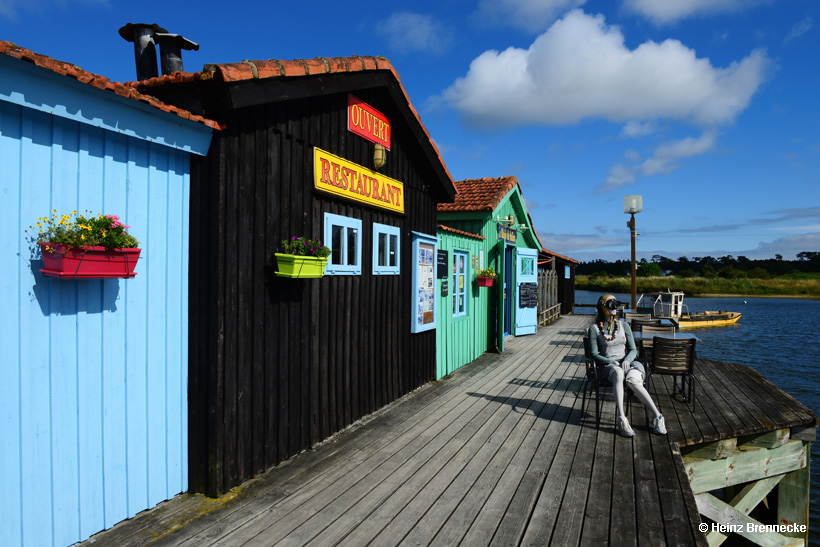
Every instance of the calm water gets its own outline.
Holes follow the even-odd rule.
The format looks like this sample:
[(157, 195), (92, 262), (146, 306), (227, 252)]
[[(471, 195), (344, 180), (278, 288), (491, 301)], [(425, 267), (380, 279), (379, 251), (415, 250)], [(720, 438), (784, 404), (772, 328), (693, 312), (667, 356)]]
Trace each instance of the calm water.
[[(739, 323), (733, 326), (692, 329), (702, 341), (698, 343), (698, 355), (702, 358), (735, 363), (751, 367), (815, 412), (820, 416), (820, 382), (817, 377), (820, 369), (820, 352), (807, 340), (817, 337), (816, 331), (820, 326), (820, 301), (800, 299), (760, 298), (741, 297), (709, 298), (685, 297), (684, 303), (692, 313), (710, 310), (737, 311), (744, 313)], [(810, 545), (820, 545), (820, 441), (812, 444), (810, 527)], [(601, 293), (586, 291), (576, 291), (576, 303), (596, 303)], [(619, 301), (629, 302), (631, 297), (625, 294), (614, 294)], [(577, 308), (578, 313), (594, 313), (592, 308)]]

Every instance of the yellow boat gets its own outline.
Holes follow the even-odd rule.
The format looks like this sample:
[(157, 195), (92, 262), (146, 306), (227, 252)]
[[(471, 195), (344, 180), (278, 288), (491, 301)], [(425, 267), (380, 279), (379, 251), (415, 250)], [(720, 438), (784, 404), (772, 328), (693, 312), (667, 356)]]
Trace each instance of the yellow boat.
[(668, 292), (644, 293), (638, 300), (636, 309), (637, 313), (648, 313), (653, 317), (670, 319), (680, 328), (687, 328), (717, 326), (723, 326), (736, 323), (741, 317), (741, 312), (715, 311), (707, 311), (699, 313), (690, 313), (687, 306), (683, 302), (684, 292)]
[(704, 311), (706, 312), (692, 314), (686, 313), (682, 314), (678, 320), (678, 325), (680, 329), (687, 328), (700, 327), (723, 326), (736, 323), (743, 315), (739, 312), (713, 311)]

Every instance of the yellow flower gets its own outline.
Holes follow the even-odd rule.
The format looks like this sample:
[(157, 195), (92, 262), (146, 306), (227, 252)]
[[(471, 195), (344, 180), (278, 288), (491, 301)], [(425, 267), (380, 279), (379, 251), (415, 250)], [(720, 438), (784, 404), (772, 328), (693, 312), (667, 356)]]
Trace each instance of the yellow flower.
[(81, 235), (81, 239), (84, 240), (85, 240), (85, 235)]

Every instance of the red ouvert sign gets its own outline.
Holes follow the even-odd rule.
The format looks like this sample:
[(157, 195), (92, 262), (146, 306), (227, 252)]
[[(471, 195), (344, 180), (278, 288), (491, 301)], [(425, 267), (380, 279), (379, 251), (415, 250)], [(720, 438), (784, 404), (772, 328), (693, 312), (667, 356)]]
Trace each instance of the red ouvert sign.
[(391, 125), (389, 119), (380, 112), (371, 106), (365, 103), (353, 95), (349, 93), (348, 120), (348, 129), (352, 132), (361, 136), (364, 138), (373, 142), (382, 144), (388, 150), (390, 150), (391, 132)]

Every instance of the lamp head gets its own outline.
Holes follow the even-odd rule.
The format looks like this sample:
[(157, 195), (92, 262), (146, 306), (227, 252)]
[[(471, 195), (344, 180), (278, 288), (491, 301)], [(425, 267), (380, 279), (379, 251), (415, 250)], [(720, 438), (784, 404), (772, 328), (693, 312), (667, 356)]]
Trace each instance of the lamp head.
[(629, 214), (634, 214), (638, 213), (642, 211), (642, 195), (632, 195), (624, 197), (623, 203), (624, 213)]

